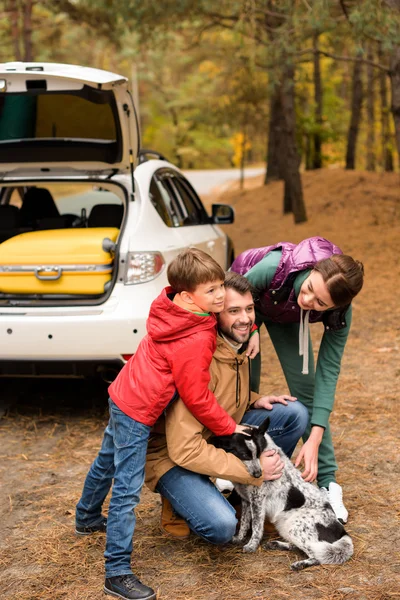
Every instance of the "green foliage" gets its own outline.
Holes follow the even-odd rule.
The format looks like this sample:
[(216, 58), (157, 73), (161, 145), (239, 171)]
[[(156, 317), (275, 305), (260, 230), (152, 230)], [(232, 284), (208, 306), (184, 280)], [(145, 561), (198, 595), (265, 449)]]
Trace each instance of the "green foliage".
[[(400, 12), (389, 5), (397, 0), (344, 0), (345, 16), (337, 0), (254, 0), (247, 2), (236, 0), (164, 0), (160, 3), (144, 0), (34, 0), (32, 17), (32, 41), (35, 60), (81, 64), (119, 72), (131, 78), (134, 66), (137, 71), (143, 145), (157, 149), (184, 167), (229, 166), (238, 154), (238, 140), (250, 140), (251, 150), (246, 151), (253, 161), (264, 161), (267, 140), (269, 98), (290, 63), (296, 65), (296, 110), (299, 147), (303, 149), (306, 139), (317, 133), (322, 136), (326, 162), (343, 161), (348, 122), (352, 63), (321, 56), (323, 99), (322, 123), (317, 121), (315, 110), (312, 60), (313, 36), (318, 33), (321, 50), (333, 56), (366, 57), (365, 40), (381, 40), (385, 64), (389, 64), (388, 55), (400, 41)], [(0, 12), (0, 61), (14, 60), (16, 41), (22, 47), (26, 34), (22, 17), (25, 0), (16, 0), (19, 11), (17, 41), (13, 30), (9, 1)]]

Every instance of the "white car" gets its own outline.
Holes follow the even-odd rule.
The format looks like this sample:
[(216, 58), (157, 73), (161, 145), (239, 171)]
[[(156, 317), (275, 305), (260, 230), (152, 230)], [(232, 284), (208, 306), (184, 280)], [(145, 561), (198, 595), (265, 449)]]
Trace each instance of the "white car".
[(0, 376), (85, 376), (101, 372), (105, 379), (111, 379), (136, 349), (146, 330), (145, 325), (151, 303), (167, 283), (167, 264), (185, 247), (195, 246), (212, 255), (225, 270), (234, 258), (229, 238), (216, 225), (234, 222), (233, 209), (226, 205), (213, 205), (210, 218), (196, 193), (181, 171), (157, 154), (139, 150), (139, 136), (135, 110), (126, 78), (109, 72), (71, 65), (15, 62), (0, 65)]

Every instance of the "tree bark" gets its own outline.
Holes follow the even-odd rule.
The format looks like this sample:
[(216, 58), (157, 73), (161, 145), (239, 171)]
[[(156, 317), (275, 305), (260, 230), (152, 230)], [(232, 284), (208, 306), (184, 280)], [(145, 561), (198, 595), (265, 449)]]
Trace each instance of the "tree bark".
[[(379, 73), (380, 102), (381, 116), (381, 147), (382, 151), (381, 164), (384, 171), (389, 172), (394, 171), (393, 154), (389, 145), (390, 141), (389, 110), (388, 101), (387, 86), (386, 73), (382, 69)], [(379, 61), (383, 64), (383, 53), (380, 45), (378, 52), (379, 56)]]
[(282, 134), (279, 141), (279, 168), (285, 183), (284, 206), (284, 212), (289, 212), (289, 207), (293, 214), (295, 223), (299, 223), (307, 221), (301, 178), (299, 170), (300, 161), (297, 149), (295, 129), (296, 125), (294, 88), (294, 66), (288, 66), (285, 71), (280, 91), (282, 110)]
[(22, 61), (22, 55), (20, 47), (19, 22), (18, 8), (17, 4), (17, 0), (9, 0), (9, 8), (11, 15), (11, 34), (13, 43), (14, 51), (14, 56), (16, 61)]
[[(372, 64), (367, 64), (367, 99), (366, 103), (367, 107), (367, 133), (366, 148), (367, 152), (366, 163), (366, 169), (369, 171), (375, 171), (375, 100), (374, 77), (374, 72)], [(374, 57), (373, 54), (372, 43), (369, 44), (367, 59), (372, 62)]]
[(318, 35), (315, 35), (313, 39), (314, 55), (314, 89), (315, 111), (315, 120), (317, 127), (317, 131), (313, 137), (314, 147), (313, 164), (313, 168), (318, 169), (322, 167), (322, 144), (321, 133), (322, 127), (323, 99), (321, 75), (320, 62), (320, 56), (318, 52)]
[(390, 74), (392, 98), (391, 110), (393, 115), (395, 127), (395, 136), (398, 154), (400, 158), (400, 46), (396, 46), (393, 51), (390, 62)]
[(305, 136), (305, 169), (308, 170), (312, 170), (316, 167), (314, 167), (314, 162), (312, 148), (312, 143), (311, 145), (312, 139), (310, 133), (306, 133)]
[(24, 62), (33, 62), (32, 32), (32, 16), (33, 0), (26, 0), (23, 4), (23, 32), (24, 54)]
[(355, 169), (356, 146), (360, 122), (363, 97), (362, 74), (362, 66), (360, 61), (354, 62), (352, 86), (351, 115), (350, 126), (349, 126), (347, 147), (346, 156), (346, 169)]
[(276, 89), (272, 95), (270, 101), (269, 129), (267, 151), (267, 167), (265, 176), (264, 185), (274, 181), (282, 179), (282, 175), (280, 171), (278, 156), (279, 140), (282, 133), (281, 129), (282, 121), (282, 108), (281, 103), (280, 90)]

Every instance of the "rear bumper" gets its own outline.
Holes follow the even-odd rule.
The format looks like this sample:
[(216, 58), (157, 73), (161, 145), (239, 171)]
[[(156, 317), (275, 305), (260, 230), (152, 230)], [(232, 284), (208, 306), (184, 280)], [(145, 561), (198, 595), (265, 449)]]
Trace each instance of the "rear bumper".
[(113, 293), (103, 305), (89, 307), (19, 308), (7, 309), (0, 307), (0, 376), (12, 375), (38, 376), (55, 375), (57, 370), (64, 376), (80, 376), (85, 373), (89, 374), (99, 367), (117, 369), (124, 363), (123, 355), (130, 355), (135, 353), (139, 343), (146, 333), (146, 322), (151, 303), (160, 291), (160, 282), (156, 280), (139, 286), (115, 285)]

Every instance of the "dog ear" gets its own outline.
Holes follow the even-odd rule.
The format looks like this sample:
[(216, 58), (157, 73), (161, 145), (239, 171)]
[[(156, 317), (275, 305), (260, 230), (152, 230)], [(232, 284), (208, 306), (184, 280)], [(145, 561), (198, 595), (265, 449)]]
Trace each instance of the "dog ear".
[(270, 424), (270, 419), (268, 416), (261, 424), (258, 429), (259, 432), (263, 434), (265, 434), (267, 431)]
[(252, 457), (251, 451), (250, 451), (245, 442), (246, 436), (242, 434), (233, 434), (229, 436), (213, 436), (208, 439), (207, 442), (213, 445), (217, 448), (223, 449), (226, 452), (233, 454), (242, 460), (250, 460)]

